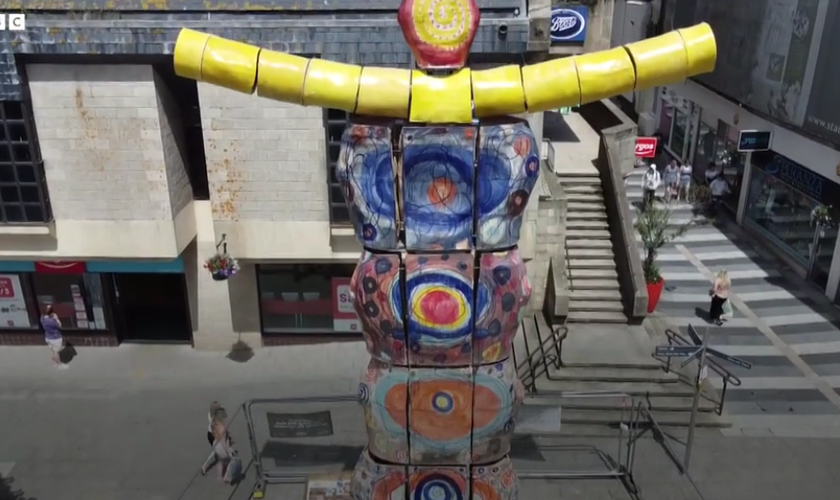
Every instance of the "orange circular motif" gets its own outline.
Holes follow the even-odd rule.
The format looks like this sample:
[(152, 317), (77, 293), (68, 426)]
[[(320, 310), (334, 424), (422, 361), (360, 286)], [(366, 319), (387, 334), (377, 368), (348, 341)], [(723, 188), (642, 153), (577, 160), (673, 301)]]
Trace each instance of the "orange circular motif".
[[(410, 427), (411, 431), (427, 439), (438, 441), (445, 441), (461, 439), (469, 435), (473, 428), (481, 429), (493, 422), (501, 405), (499, 398), (490, 388), (475, 386), (469, 381), (457, 380), (431, 380), (410, 383), (410, 406), (406, 415), (405, 404), (408, 395), (406, 386), (398, 385), (389, 389), (384, 399), (386, 411), (396, 424), (404, 428)], [(473, 396), (481, 403), (482, 411), (473, 412)]]

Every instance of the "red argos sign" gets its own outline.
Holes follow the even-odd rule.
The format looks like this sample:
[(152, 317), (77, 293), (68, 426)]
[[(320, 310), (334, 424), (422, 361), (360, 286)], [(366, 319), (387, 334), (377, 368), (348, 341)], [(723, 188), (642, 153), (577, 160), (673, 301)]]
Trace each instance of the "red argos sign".
[(407, 43), (410, 48), (420, 69), (456, 69), (464, 67), (479, 24), (480, 12), (474, 0), (403, 0), (398, 11), (398, 20)]
[(656, 156), (657, 141), (657, 137), (637, 137), (635, 145), (635, 156), (643, 158), (652, 158)]
[(78, 261), (39, 261), (34, 263), (36, 273), (51, 274), (82, 274), (86, 272), (86, 266), (84, 262)]

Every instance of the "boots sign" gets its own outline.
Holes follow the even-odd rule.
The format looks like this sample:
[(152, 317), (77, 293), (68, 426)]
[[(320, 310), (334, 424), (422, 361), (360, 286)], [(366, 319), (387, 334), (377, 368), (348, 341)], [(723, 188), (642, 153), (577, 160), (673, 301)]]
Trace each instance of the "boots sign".
[(641, 158), (654, 158), (656, 155), (657, 141), (657, 137), (637, 137), (635, 145), (635, 156)]
[(586, 31), (589, 11), (586, 6), (573, 5), (554, 9), (551, 12), (550, 36), (551, 42), (584, 42), (586, 37)]

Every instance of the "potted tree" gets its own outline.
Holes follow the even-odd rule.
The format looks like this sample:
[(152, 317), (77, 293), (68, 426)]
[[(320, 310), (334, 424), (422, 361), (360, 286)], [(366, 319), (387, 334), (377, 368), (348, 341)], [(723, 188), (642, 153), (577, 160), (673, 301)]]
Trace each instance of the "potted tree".
[(645, 209), (637, 209), (637, 219), (634, 225), (640, 236), (645, 252), (643, 266), (644, 275), (649, 299), (648, 308), (648, 313), (652, 313), (658, 304), (664, 285), (664, 280), (661, 275), (656, 260), (658, 250), (674, 239), (685, 234), (692, 222), (675, 226), (671, 224), (672, 213), (669, 209), (657, 206), (651, 206)]

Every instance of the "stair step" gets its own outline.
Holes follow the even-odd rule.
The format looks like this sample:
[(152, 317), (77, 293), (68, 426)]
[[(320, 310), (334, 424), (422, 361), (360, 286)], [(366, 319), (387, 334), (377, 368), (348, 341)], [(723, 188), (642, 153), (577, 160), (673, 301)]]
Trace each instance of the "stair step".
[(564, 186), (564, 190), (567, 194), (572, 193), (591, 194), (595, 194), (602, 195), (602, 189), (600, 185), (576, 184), (573, 184)]
[(584, 259), (572, 258), (568, 260), (567, 267), (570, 269), (574, 269), (578, 270), (583, 269), (615, 269), (616, 265), (614, 260), (609, 258), (594, 258)]
[(554, 394), (566, 392), (607, 392), (623, 394), (638, 397), (677, 398), (692, 398), (694, 394), (692, 387), (682, 383), (633, 382), (577, 381), (568, 380), (560, 381), (552, 381), (543, 376), (537, 379), (537, 394), (544, 397)]
[(587, 301), (591, 300), (604, 301), (621, 301), (621, 292), (617, 289), (618, 285), (616, 281), (616, 289), (601, 290), (585, 289), (579, 289), (577, 285), (576, 281), (570, 292), (570, 299), (573, 301)]
[(612, 242), (608, 239), (566, 239), (566, 245), (567, 249), (579, 248), (596, 249), (608, 249), (612, 252)]
[[(568, 274), (572, 280), (583, 278), (587, 278), (610, 279), (617, 280), (617, 273), (615, 269), (594, 269), (568, 268)], [(573, 282), (571, 286), (575, 286)]]
[(569, 211), (566, 215), (567, 220), (604, 220), (608, 219), (606, 212), (602, 211)]
[[(623, 409), (627, 398), (611, 397), (604, 398), (558, 398), (557, 402), (565, 410), (579, 410), (614, 411)], [(646, 403), (649, 403), (653, 412), (690, 412), (693, 405), (693, 397), (663, 397), (651, 396), (646, 398)], [(707, 399), (701, 398), (697, 408), (699, 412), (709, 413), (715, 411), (717, 405)], [(545, 399), (543, 405), (551, 400), (550, 396)], [(526, 396), (526, 405), (528, 400)]]
[(566, 224), (567, 230), (572, 229), (583, 229), (592, 230), (609, 229), (609, 224), (605, 219), (603, 220), (567, 220)]
[(595, 230), (573, 229), (568, 229), (566, 235), (567, 239), (593, 239), (610, 240), (610, 234), (608, 230)]
[(569, 311), (581, 312), (586, 311), (600, 312), (601, 311), (613, 311), (620, 312), (624, 310), (623, 304), (618, 300), (576, 300), (573, 296), (569, 303)]
[(550, 371), (552, 379), (559, 381), (588, 382), (602, 382), (625, 383), (629, 382), (667, 384), (679, 382), (679, 377), (676, 373), (653, 369), (636, 369), (605, 367), (596, 368), (582, 367), (562, 367), (557, 369), (551, 364)]
[(567, 256), (571, 259), (582, 259), (589, 258), (614, 260), (614, 255), (611, 248), (589, 248), (581, 247), (579, 248), (575, 248), (567, 249)]
[[(561, 424), (567, 424), (606, 425), (613, 426), (622, 423), (628, 423), (632, 413), (624, 411), (579, 410), (572, 409), (561, 412)], [(686, 412), (653, 412), (655, 420), (662, 427), (685, 427), (689, 425), (690, 414)], [(695, 425), (702, 428), (720, 428), (731, 427), (731, 420), (719, 418), (715, 413), (697, 413)]]
[(569, 202), (586, 202), (588, 203), (603, 202), (603, 197), (599, 194), (597, 195), (593, 194), (571, 193), (567, 193), (567, 197)]
[(586, 175), (581, 175), (577, 176), (573, 175), (567, 175), (558, 176), (558, 180), (561, 184), (577, 184), (575, 185), (585, 184), (596, 185), (600, 187), (601, 183), (600, 178), (596, 176)]
[(571, 284), (571, 288), (575, 291), (581, 292), (582, 291), (618, 291), (620, 288), (618, 281), (614, 279), (613, 280), (605, 279), (595, 279), (575, 278)]
[(577, 202), (569, 201), (567, 206), (569, 213), (577, 211), (605, 211), (605, 206), (603, 201), (599, 202)]
[(589, 311), (570, 311), (567, 316), (567, 322), (574, 323), (608, 323), (625, 324), (629, 321), (623, 312), (597, 311), (599, 312)]

